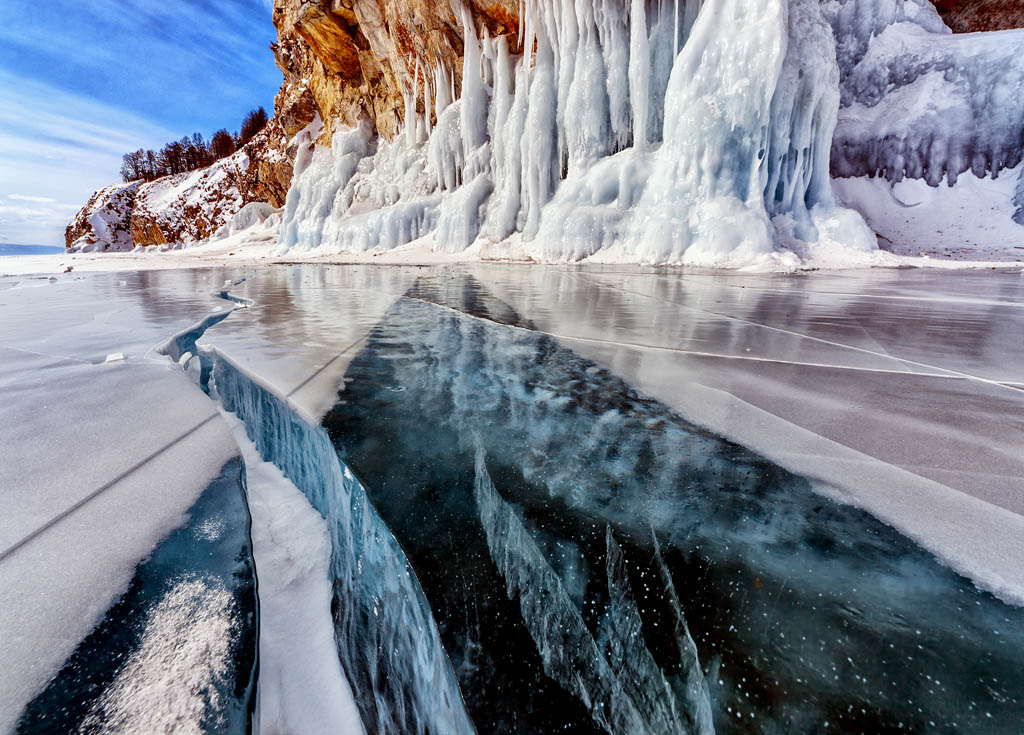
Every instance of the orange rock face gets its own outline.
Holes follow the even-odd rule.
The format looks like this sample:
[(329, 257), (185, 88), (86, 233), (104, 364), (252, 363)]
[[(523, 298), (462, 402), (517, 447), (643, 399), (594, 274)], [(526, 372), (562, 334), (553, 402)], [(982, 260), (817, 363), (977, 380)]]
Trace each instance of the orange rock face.
[[(429, 0), (275, 0), (274, 19), (279, 41), (275, 46), (276, 61), (285, 78), (276, 103), (277, 116), (297, 117), (288, 111), (291, 98), (307, 90), (322, 119), (355, 126), (364, 110), (383, 136), (395, 134), (404, 114), (403, 83), (411, 84), (413, 79), (422, 79), (440, 64), (460, 83), (462, 62), (463, 28), (448, 2)], [(517, 34), (519, 22), (519, 0), (471, 0), (467, 3), (478, 32), (485, 29), (490, 35)], [(298, 119), (313, 120), (312, 114)], [(418, 112), (423, 112), (421, 99)]]
[(1019, 0), (933, 0), (945, 23), (956, 33), (1001, 30), (1024, 27), (1024, 3)]

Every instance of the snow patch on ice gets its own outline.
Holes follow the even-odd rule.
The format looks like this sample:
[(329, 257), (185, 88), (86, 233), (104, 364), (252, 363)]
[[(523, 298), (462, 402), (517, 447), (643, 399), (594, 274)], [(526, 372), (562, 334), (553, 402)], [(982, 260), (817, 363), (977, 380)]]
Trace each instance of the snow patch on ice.
[[(239, 612), (230, 592), (220, 580), (185, 576), (149, 612), (140, 644), (82, 722), (78, 732), (108, 734), (128, 732), (202, 734), (217, 726), (218, 722), (208, 722), (208, 712), (218, 710), (220, 688), (229, 687), (228, 676), (232, 637), (231, 631)], [(167, 681), (174, 681), (176, 686), (167, 686)]]
[(340, 735), (359, 735), (364, 732), (353, 695), (337, 656), (331, 607), (332, 593), (330, 575), (331, 544), (326, 522), (303, 495), (276, 466), (263, 460), (245, 432), (244, 424), (231, 414), (225, 414), (245, 461), (247, 494), (252, 521), (253, 552), (259, 576), (260, 622), (259, 650), (260, 662), (258, 717), (260, 735), (284, 735), (288, 733), (336, 733)]
[(993, 261), (1024, 261), (1024, 163), (1013, 169), (1003, 171), (999, 178), (979, 178), (969, 171), (959, 176), (952, 187), (943, 182), (933, 188), (921, 179), (905, 179), (895, 184), (883, 178), (854, 177), (834, 180), (834, 187), (838, 195), (847, 205), (863, 213), (870, 226), (882, 239), (882, 247), (900, 255), (917, 256), (923, 255), (958, 260), (982, 258)]

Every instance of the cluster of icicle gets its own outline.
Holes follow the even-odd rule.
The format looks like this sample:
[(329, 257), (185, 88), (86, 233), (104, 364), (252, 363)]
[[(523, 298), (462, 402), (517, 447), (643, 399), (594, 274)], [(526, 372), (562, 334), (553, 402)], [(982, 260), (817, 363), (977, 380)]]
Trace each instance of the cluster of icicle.
[(977, 178), (998, 177), (1003, 170), (1016, 168), (1024, 156), (1024, 69), (1024, 30), (953, 35), (945, 26), (930, 0), (845, 0), (823, 4), (823, 11), (835, 31), (842, 71), (840, 120), (833, 144), (832, 165), (835, 176), (880, 176), (897, 183), (905, 178), (924, 179), (929, 185), (955, 184), (959, 175), (970, 170)]
[(393, 248), (429, 235), (434, 251), (459, 253), (474, 247), (482, 256), (558, 261), (583, 260), (736, 266), (779, 257), (781, 249), (826, 240), (861, 250), (875, 249), (875, 240), (858, 215), (835, 204), (829, 178), (829, 155), (839, 104), (839, 75), (834, 38), (817, 0), (524, 0), (519, 38), (479, 36), (469, 10), (455, 6), (464, 28), (465, 51), (460, 96), (456, 99), (453, 78), (444, 68), (426, 69), (418, 62), (407, 85), (405, 126), (393, 141), (378, 139), (368, 119), (353, 129), (335, 128), (331, 147), (300, 151), (285, 211), (281, 248), (338, 252)]

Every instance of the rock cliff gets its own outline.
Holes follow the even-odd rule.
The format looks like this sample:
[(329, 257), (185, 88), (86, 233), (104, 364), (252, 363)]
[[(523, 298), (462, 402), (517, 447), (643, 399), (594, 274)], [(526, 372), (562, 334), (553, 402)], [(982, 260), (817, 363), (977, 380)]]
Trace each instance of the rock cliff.
[(946, 25), (955, 33), (963, 33), (1002, 30), (1024, 27), (1024, 4), (1017, 0), (933, 0)]
[(81, 251), (123, 251), (138, 246), (192, 243), (209, 238), (230, 222), (231, 218), (249, 202), (264, 202), (275, 208), (283, 206), (292, 175), (293, 150), (288, 150), (289, 138), (278, 120), (274, 119), (248, 143), (235, 153), (203, 169), (164, 177), (145, 183), (114, 184), (96, 192), (64, 231), (66, 248)]
[[(274, 48), (278, 66), (285, 77), (276, 105), (278, 117), (289, 117), (295, 100), (312, 99), (324, 119), (355, 127), (364, 109), (384, 137), (392, 137), (403, 118), (409, 84), (443, 73), (453, 90), (461, 84), (464, 27), (448, 1), (423, 0), (275, 0), (273, 21), (278, 31), (278, 42)], [(491, 36), (510, 34), (515, 36), (520, 24), (518, 0), (473, 0), (466, 5), (477, 27)], [(292, 124), (296, 130), (313, 118), (309, 110)], [(424, 113), (422, 99), (418, 103), (418, 113)]]

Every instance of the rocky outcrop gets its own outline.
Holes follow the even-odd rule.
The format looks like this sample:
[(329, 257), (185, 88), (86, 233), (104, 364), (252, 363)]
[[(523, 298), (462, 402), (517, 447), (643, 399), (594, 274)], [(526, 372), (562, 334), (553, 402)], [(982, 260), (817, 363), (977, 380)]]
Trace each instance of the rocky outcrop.
[(82, 251), (130, 250), (133, 246), (130, 230), (130, 216), (139, 187), (140, 181), (124, 184), (115, 184), (96, 191), (65, 230), (65, 242), (67, 248)]
[(259, 201), (275, 208), (283, 206), (291, 180), (294, 150), (288, 151), (289, 137), (277, 120), (271, 120), (265, 128), (240, 150), (204, 169), (168, 176), (146, 183), (116, 184), (96, 192), (65, 231), (66, 247), (78, 251), (129, 250), (136, 246), (187, 244), (210, 238), (227, 225), (246, 204)]
[(255, 202), (265, 202), (276, 208), (283, 207), (292, 176), (292, 162), (295, 156), (294, 146), (289, 150), (289, 144), (295, 133), (288, 133), (276, 117), (242, 149), (249, 161), (249, 166), (237, 177), (237, 186), (244, 203)]

